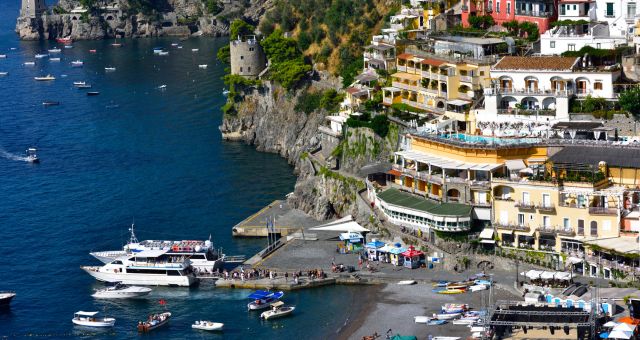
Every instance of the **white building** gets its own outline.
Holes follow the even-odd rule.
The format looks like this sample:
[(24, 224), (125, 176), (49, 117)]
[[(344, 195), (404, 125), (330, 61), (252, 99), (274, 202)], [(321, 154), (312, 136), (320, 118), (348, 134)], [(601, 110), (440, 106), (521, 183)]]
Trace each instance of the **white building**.
[(491, 77), (494, 81), (493, 87), (484, 89), (485, 101), (485, 108), (475, 113), (477, 121), (501, 122), (506, 121), (541, 121), (550, 122), (569, 119), (569, 100), (574, 96), (579, 98), (588, 96), (615, 99), (613, 83), (621, 75), (619, 65), (604, 67), (594, 67), (588, 57), (558, 57), (554, 56), (528, 57), (505, 56), (491, 70)]
[[(619, 46), (627, 44), (634, 32), (634, 23), (636, 12), (635, 1), (626, 0), (614, 2), (610, 0), (560, 0), (558, 7), (559, 11), (558, 22), (566, 24), (554, 27), (541, 35), (540, 50), (541, 55), (558, 55), (567, 51), (577, 51), (586, 46), (601, 49), (614, 49)], [(570, 25), (569, 20), (576, 23)]]

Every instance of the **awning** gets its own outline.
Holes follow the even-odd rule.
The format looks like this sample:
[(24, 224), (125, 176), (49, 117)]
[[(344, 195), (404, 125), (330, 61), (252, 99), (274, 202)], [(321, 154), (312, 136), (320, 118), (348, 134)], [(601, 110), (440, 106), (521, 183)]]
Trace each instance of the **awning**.
[(485, 239), (481, 239), (480, 242), (480, 243), (485, 244), (495, 244), (496, 241), (494, 240)]
[(333, 224), (311, 228), (309, 230), (326, 231), (330, 231), (351, 232), (369, 232), (370, 230), (363, 227), (355, 221), (349, 221), (349, 222)]
[(381, 89), (384, 91), (397, 92), (401, 92), (402, 90), (402, 89), (394, 87), (385, 87)]
[(432, 156), (421, 152), (409, 151), (398, 151), (396, 154), (410, 160), (417, 161), (421, 163), (434, 165), (441, 168), (448, 169), (468, 170), (466, 169), (477, 170), (490, 171), (502, 166), (502, 164), (497, 164), (475, 163), (464, 162)]
[(457, 106), (461, 106), (468, 105), (471, 103), (469, 102), (464, 100), (458, 99), (454, 99), (456, 100), (451, 100), (446, 103), (452, 105)]
[(484, 228), (481, 232), (479, 236), (480, 239), (493, 239), (494, 229), (492, 228)]
[(583, 262), (583, 260), (579, 258), (571, 256), (567, 258), (567, 263), (573, 264), (577, 264)]
[(402, 173), (399, 171), (394, 169), (387, 171), (387, 174), (392, 175), (398, 177), (402, 176)]
[(506, 160), (505, 164), (510, 171), (518, 171), (523, 169), (527, 167), (526, 166), (523, 161), (524, 160)]

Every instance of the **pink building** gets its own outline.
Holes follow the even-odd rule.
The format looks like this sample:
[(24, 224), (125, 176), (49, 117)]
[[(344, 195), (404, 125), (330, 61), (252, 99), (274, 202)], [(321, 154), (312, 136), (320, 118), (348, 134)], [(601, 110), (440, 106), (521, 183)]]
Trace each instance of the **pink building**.
[(469, 27), (469, 16), (476, 16), (491, 15), (496, 23), (500, 25), (502, 23), (515, 20), (519, 22), (530, 22), (538, 25), (540, 34), (544, 33), (550, 28), (550, 24), (557, 20), (558, 15), (557, 11), (558, 5), (558, 0), (483, 0), (475, 2), (471, 0), (464, 0), (465, 4), (462, 8), (462, 22), (464, 27)]

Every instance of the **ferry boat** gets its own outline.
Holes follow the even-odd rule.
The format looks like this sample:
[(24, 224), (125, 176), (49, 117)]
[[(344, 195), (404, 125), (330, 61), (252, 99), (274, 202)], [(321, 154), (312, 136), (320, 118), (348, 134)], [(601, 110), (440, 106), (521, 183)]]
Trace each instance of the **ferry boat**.
[(166, 251), (168, 256), (175, 256), (184, 257), (189, 259), (192, 267), (202, 272), (212, 272), (223, 266), (225, 256), (220, 254), (213, 246), (211, 239), (203, 241), (195, 240), (168, 241), (152, 240), (148, 240), (138, 241), (135, 232), (135, 226), (133, 223), (129, 229), (131, 233), (129, 242), (120, 250), (92, 252), (89, 254), (104, 263), (109, 263), (120, 257), (131, 255), (150, 250), (162, 250)]
[(35, 77), (33, 78), (37, 81), (52, 81), (56, 79), (54, 76), (48, 75), (47, 76)]
[(83, 61), (79, 60), (75, 60), (77, 61), (72, 61), (71, 63), (72, 67), (82, 67), (84, 65)]
[(190, 266), (190, 261), (178, 255), (170, 254), (165, 250), (146, 250), (127, 256), (120, 257), (113, 261), (103, 266), (82, 266), (81, 268), (99, 281), (136, 285), (190, 286), (198, 282)]
[(72, 38), (70, 37), (66, 37), (62, 38), (57, 38), (56, 40), (58, 43), (69, 44), (73, 42)]

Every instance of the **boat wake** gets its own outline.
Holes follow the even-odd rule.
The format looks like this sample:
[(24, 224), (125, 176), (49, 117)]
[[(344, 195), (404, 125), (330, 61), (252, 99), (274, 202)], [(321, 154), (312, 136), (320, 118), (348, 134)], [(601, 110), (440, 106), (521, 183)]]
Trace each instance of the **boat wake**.
[(24, 156), (20, 156), (15, 154), (13, 154), (1, 148), (0, 149), (0, 157), (11, 160), (15, 161), (19, 161), (28, 162), (28, 158)]

